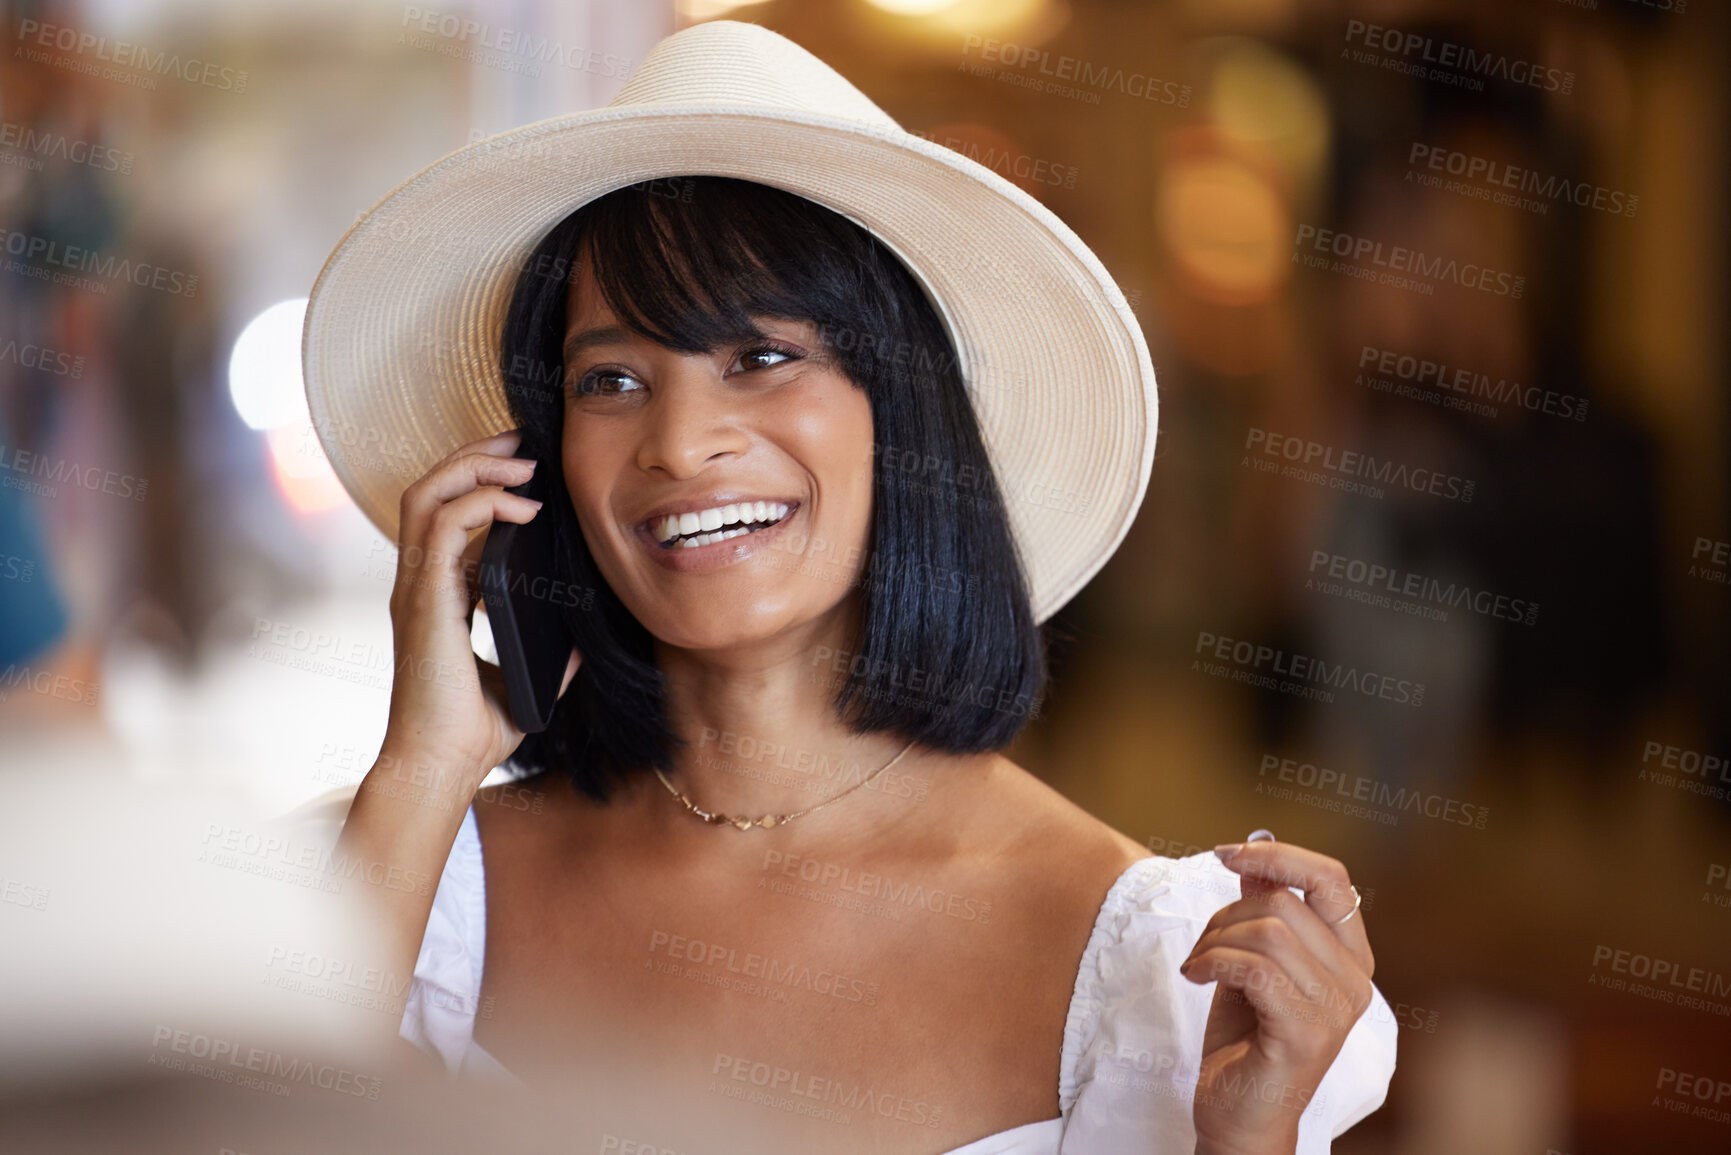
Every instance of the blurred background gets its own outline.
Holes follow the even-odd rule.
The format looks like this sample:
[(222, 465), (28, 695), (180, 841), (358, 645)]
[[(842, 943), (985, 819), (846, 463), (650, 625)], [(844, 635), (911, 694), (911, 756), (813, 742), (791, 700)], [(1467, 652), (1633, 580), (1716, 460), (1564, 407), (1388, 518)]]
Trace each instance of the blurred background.
[[(1705, 0), (647, 0), (241, 0), (9, 1), (0, 70), (0, 764), (13, 830), (38, 821), (17, 791), (46, 778), (157, 799), (191, 792), (261, 821), (361, 778), (382, 739), (392, 671), (387, 599), (396, 558), (335, 482), (307, 420), (297, 360), (303, 299), (345, 229), (404, 178), (456, 148), (520, 124), (605, 104), (654, 43), (681, 26), (718, 17), (766, 24), (829, 62), (907, 128), (996, 169), (1068, 221), (1114, 273), (1142, 322), (1159, 375), (1161, 431), (1148, 499), (1122, 550), (1051, 628), (1056, 692), (1010, 755), (1155, 852), (1182, 856), (1262, 827), (1345, 860), (1366, 893), (1381, 986), (1400, 1020), (1400, 1063), (1387, 1106), (1336, 1143), (1346, 1153), (1731, 1151), (1731, 419), (1727, 387), (1728, 10)], [(76, 883), (0, 847), (0, 942), (19, 943), (79, 911)], [(1317, 663), (1388, 679), (1380, 697), (1281, 673)], [(0, 1036), (34, 998), (27, 966), (0, 995)]]

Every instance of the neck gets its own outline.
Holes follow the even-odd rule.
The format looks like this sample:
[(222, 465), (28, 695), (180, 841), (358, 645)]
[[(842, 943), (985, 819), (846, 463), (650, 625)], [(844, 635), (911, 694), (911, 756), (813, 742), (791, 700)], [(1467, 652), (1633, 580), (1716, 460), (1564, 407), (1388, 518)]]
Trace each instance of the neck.
[[(704, 810), (747, 819), (805, 811), (858, 786), (834, 805), (793, 821), (807, 832), (836, 823), (847, 829), (871, 824), (908, 806), (919, 747), (912, 748), (887, 772), (878, 772), (907, 746), (907, 739), (891, 733), (857, 734), (836, 717), (832, 699), (845, 674), (851, 631), (840, 621), (818, 622), (797, 634), (719, 651), (692, 651), (663, 646), (658, 656), (665, 678), (669, 724), (687, 744), (675, 752), (671, 783)], [(751, 837), (765, 832), (746, 831), (735, 836)]]

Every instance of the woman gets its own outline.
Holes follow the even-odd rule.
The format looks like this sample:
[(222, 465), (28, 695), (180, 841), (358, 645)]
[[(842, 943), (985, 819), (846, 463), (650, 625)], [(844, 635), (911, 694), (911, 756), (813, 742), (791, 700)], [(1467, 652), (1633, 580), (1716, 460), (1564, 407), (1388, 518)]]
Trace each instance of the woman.
[[(488, 1073), (622, 1104), (648, 1087), (661, 1113), (630, 1140), (651, 1149), (697, 1126), (707, 1149), (987, 1153), (1314, 1151), (1381, 1102), (1393, 1063), (1393, 1031), (1347, 872), (1328, 857), (1263, 838), (1180, 861), (1161, 858), (1088, 816), (997, 753), (1039, 707), (1045, 669), (1036, 625), (1102, 564), (1136, 511), (1152, 448), (1152, 369), (1114, 286), (1085, 325), (1062, 315), (1078, 291), (1054, 275), (992, 300), (994, 280), (1036, 271), (1039, 236), (1086, 248), (1030, 200), (862, 114), (871, 105), (817, 61), (760, 27), (715, 21), (663, 41), (613, 107), (656, 106), (636, 130), (703, 131), (644, 180), (622, 149), (601, 195), (571, 193), (485, 281), (509, 300), (488, 346), (519, 432), (465, 440), (400, 491), (399, 570), (391, 601), (398, 663), (384, 748), (350, 809), (341, 850), (368, 863), (394, 952), (386, 971), (417, 976), (401, 1034), (455, 1071)], [(553, 725), (528, 739), (512, 725), (497, 679), (445, 676), (469, 667), (477, 529), (552, 518), (563, 619), (574, 643)], [(899, 255), (886, 242), (955, 200), (891, 209), (921, 189), (894, 169), (901, 160), (964, 175), (982, 215), (1007, 207), (1047, 231), (1018, 240), (982, 217), (1010, 255), (937, 245), (947, 221)], [(815, 177), (810, 196), (710, 172), (715, 137), (788, 144), (809, 129), (808, 149), (838, 136), (852, 175)], [(386, 275), (347, 276), (339, 247), (308, 308), (308, 386), (316, 419), (364, 384), (337, 384), (329, 351)], [(1078, 487), (1029, 486), (1030, 477), (1087, 477), (1113, 442), (1030, 426), (1019, 457), (1002, 416), (1063, 398), (1148, 430), (1135, 467)], [(419, 197), (432, 231), (409, 230), (423, 252), (477, 227), (426, 174), (400, 189), (399, 224)], [(762, 111), (712, 116), (768, 76), (865, 125)], [(390, 305), (408, 324), (462, 331), (399, 284)], [(380, 500), (329, 433), (326, 447), (363, 506)], [(742, 83), (731, 100), (689, 98), (731, 75)], [(491, 767), (510, 761), (520, 780), (479, 790)], [(989, 398), (993, 367), (1023, 395)], [(512, 493), (538, 475), (546, 505)], [(1041, 357), (1059, 345), (1074, 353), (1059, 372)], [(440, 390), (405, 393), (430, 414)], [(1111, 403), (1087, 394), (1126, 381)], [(1018, 362), (1023, 337), (1043, 354)]]

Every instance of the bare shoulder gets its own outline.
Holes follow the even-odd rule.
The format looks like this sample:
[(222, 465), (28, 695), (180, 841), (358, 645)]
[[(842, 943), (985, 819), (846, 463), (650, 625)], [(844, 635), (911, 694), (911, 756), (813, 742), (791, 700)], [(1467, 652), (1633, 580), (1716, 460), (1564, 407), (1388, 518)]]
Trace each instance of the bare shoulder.
[(981, 788), (976, 794), (978, 801), (969, 819), (975, 845), (998, 864), (1016, 863), (1018, 874), (1076, 892), (1077, 900), (1097, 904), (1107, 888), (1133, 863), (1152, 854), (1146, 847), (1097, 818), (1008, 758), (993, 754), (981, 768)]
[(516, 842), (527, 842), (535, 832), (549, 830), (550, 824), (546, 819), (556, 808), (568, 804), (566, 797), (570, 792), (561, 778), (547, 771), (527, 777), (486, 786), (478, 790), (473, 799), (476, 820), (484, 843), (488, 842), (487, 833), (496, 830)]
[(1004, 817), (1017, 816), (1023, 839), (1048, 843), (1053, 854), (1093, 854), (1125, 866), (1152, 853), (1146, 847), (1099, 819), (1008, 758), (994, 754), (988, 769), (986, 781), (989, 804), (1004, 811)]

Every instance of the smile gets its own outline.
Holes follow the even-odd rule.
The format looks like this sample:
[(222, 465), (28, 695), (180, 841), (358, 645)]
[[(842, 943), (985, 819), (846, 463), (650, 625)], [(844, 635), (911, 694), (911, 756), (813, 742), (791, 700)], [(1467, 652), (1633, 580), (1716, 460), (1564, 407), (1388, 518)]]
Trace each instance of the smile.
[(655, 521), (649, 529), (662, 549), (696, 548), (755, 533), (779, 523), (788, 513), (790, 508), (786, 503), (758, 501), (738, 503), (678, 514), (670, 514)]

